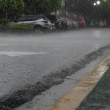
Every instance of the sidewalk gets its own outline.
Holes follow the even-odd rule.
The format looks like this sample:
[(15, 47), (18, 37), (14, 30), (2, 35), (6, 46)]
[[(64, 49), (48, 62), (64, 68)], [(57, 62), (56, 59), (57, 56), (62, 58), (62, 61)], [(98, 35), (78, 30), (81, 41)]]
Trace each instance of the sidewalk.
[(64, 96), (55, 104), (47, 110), (76, 110), (74, 109), (80, 105), (80, 104), (88, 94), (95, 86), (100, 79), (104, 74), (107, 71), (108, 67), (107, 65), (110, 63), (110, 56), (109, 56), (90, 73), (75, 86)]

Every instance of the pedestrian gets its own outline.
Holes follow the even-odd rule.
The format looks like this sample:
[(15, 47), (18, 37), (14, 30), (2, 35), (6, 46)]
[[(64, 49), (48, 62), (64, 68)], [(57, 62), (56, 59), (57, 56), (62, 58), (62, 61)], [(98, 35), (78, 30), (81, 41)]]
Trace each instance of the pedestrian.
[(99, 26), (101, 27), (105, 26), (104, 25), (103, 21), (101, 20), (100, 19)]

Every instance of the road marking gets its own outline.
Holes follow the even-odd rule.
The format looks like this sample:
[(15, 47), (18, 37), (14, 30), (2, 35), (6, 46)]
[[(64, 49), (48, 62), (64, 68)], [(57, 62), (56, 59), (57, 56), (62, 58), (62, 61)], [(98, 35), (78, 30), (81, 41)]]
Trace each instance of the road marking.
[(0, 51), (0, 55), (7, 55), (12, 57), (17, 56), (29, 55), (42, 54), (46, 54), (48, 52), (14, 52), (4, 51), (6, 52)]

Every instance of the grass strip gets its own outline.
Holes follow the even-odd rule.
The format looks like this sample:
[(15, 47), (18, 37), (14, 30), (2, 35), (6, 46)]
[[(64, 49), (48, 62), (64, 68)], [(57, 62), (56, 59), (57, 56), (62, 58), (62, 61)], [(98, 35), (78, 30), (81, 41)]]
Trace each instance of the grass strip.
[(76, 110), (110, 110), (110, 67), (105, 73), (103, 76), (96, 85), (93, 89), (81, 103), (79, 106), (79, 107), (76, 108)]

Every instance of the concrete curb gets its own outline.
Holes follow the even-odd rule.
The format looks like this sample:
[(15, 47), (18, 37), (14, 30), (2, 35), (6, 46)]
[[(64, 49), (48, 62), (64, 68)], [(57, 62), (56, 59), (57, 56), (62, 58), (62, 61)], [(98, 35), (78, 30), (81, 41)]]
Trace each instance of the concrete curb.
[(76, 110), (74, 109), (80, 105), (80, 104), (88, 94), (95, 86), (100, 79), (107, 70), (108, 68), (108, 66), (107, 66), (110, 62), (110, 56), (108, 57), (101, 63), (91, 72), (76, 85), (64, 96), (56, 103), (51, 107), (47, 110)]

